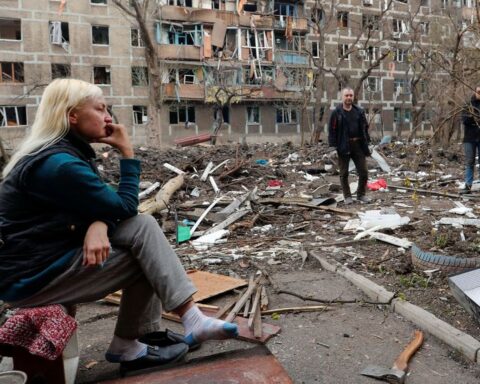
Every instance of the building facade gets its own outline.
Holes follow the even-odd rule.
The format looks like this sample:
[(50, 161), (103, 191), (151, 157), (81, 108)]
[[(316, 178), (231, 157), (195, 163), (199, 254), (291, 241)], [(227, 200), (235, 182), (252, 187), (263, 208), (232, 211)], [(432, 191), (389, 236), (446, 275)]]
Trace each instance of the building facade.
[[(175, 139), (218, 130), (223, 140), (237, 141), (245, 138), (251, 142), (310, 139), (312, 132), (324, 130), (328, 113), (340, 99), (340, 88), (346, 85), (355, 86), (359, 103), (369, 114), (373, 131), (386, 132), (412, 129), (413, 124), (421, 125), (421, 130), (429, 130), (432, 111), (413, 94), (411, 87), (415, 79), (415, 87), (425, 88), (430, 75), (417, 79), (412, 76), (413, 52), (442, 43), (452, 32), (448, 27), (446, 10), (454, 9), (460, 20), (473, 21), (473, 3), (468, 0), (458, 3), (447, 0), (343, 0), (335, 3), (287, 0), (160, 0), (150, 2), (149, 27), (159, 60), (162, 86), (158, 96), (162, 104), (160, 142), (171, 145)], [(132, 137), (137, 144), (149, 144), (149, 70), (144, 56), (145, 44), (136, 20), (118, 9), (110, 0), (0, 0), (0, 61), (2, 72), (0, 87), (0, 136), (8, 143), (20, 140), (33, 120), (42, 90), (53, 78), (74, 77), (98, 84), (103, 90), (114, 118), (130, 127)], [(421, 108), (415, 123), (413, 114)]]

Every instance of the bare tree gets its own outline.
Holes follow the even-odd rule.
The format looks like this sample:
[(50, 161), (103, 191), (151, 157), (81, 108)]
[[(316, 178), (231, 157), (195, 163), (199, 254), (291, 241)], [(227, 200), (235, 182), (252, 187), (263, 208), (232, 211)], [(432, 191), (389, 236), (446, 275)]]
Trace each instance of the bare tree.
[(148, 70), (149, 98), (147, 133), (147, 139), (150, 144), (154, 146), (161, 146), (161, 134), (162, 130), (161, 119), (161, 114), (163, 102), (162, 75), (162, 70), (153, 35), (150, 27), (152, 23), (158, 16), (158, 10), (155, 2), (150, 3), (150, 0), (111, 0), (127, 17), (132, 18), (139, 30), (145, 46), (145, 58)]

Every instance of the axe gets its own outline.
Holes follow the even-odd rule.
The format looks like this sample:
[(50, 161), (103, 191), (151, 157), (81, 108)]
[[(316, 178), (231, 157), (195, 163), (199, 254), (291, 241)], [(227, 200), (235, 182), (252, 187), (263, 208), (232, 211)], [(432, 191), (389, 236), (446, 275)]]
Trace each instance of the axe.
[(404, 384), (406, 374), (408, 367), (408, 362), (415, 352), (419, 349), (423, 342), (424, 336), (422, 331), (416, 330), (413, 339), (396, 359), (391, 369), (389, 369), (377, 366), (367, 366), (360, 374), (380, 380), (383, 380), (395, 384)]

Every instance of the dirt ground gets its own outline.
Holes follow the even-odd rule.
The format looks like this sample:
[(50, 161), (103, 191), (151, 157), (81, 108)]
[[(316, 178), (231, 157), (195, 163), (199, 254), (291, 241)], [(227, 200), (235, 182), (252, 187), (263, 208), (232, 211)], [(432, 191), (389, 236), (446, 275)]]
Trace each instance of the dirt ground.
[[(355, 203), (347, 207), (341, 202), (332, 206), (349, 213), (310, 208), (288, 203), (300, 200), (308, 204), (312, 198), (336, 197), (340, 191), (335, 155), (326, 145), (298, 147), (289, 143), (282, 144), (214, 146), (205, 145), (156, 151), (146, 148), (137, 148), (137, 155), (143, 162), (142, 181), (165, 183), (176, 174), (164, 167), (163, 163), (168, 163), (186, 172), (185, 183), (169, 202), (169, 209), (156, 216), (168, 236), (175, 242), (175, 211), (179, 222), (189, 220), (192, 224), (216, 197), (223, 196), (228, 202), (217, 204), (201, 223), (197, 230), (206, 230), (220, 220), (216, 213), (235, 197), (257, 188), (256, 199), (250, 199), (251, 211), (241, 221), (257, 219), (251, 228), (238, 226), (233, 228), (225, 241), (212, 247), (207, 251), (196, 251), (189, 242), (178, 244), (176, 250), (186, 267), (203, 269), (246, 279), (259, 268), (272, 273), (287, 273), (301, 266), (311, 249), (327, 253), (341, 263), (362, 274), (409, 301), (426, 309), (455, 327), (479, 339), (480, 325), (455, 300), (448, 286), (447, 273), (437, 270), (416, 269), (412, 264), (411, 252), (383, 242), (365, 239), (350, 244), (357, 232), (343, 230), (348, 220), (358, 218), (356, 213), (371, 210), (381, 210), (411, 218), (409, 223), (395, 229), (381, 231), (411, 241), (424, 251), (442, 255), (477, 258), (480, 250), (480, 229), (472, 226), (456, 227), (434, 223), (444, 217), (463, 217), (449, 212), (459, 201), (475, 215), (480, 213), (480, 195), (474, 194), (465, 199), (458, 194), (463, 178), (463, 157), (461, 143), (444, 149), (420, 141), (414, 145), (396, 142), (377, 147), (391, 168), (391, 173), (383, 172), (375, 160), (369, 158), (369, 182), (384, 178), (390, 187), (386, 190), (367, 192), (373, 201), (368, 204)], [(106, 179), (114, 184), (118, 179), (117, 156), (113, 150), (99, 150), (99, 165)], [(209, 180), (201, 181), (201, 177), (210, 160), (215, 166), (227, 161), (212, 174), (219, 191), (216, 195)], [(356, 181), (356, 173), (352, 171), (349, 181)], [(284, 199), (266, 203), (267, 199)], [(390, 186), (406, 187), (403, 191)]]

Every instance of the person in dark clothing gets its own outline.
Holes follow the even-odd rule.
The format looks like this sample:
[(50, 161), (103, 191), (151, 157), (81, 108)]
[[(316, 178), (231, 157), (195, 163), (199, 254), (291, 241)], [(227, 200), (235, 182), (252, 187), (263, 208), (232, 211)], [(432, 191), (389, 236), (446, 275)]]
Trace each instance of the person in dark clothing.
[[(475, 94), (472, 96), (470, 101), (464, 108), (462, 115), (462, 120), (464, 128), (464, 136), (463, 141), (464, 145), (465, 165), (465, 185), (463, 189), (460, 193), (467, 194), (471, 192), (471, 188), (473, 183), (474, 175), (475, 159), (478, 153), (480, 157), (480, 85), (475, 88)], [(480, 158), (479, 159), (479, 165), (480, 163)]]
[[(182, 358), (189, 348), (209, 339), (224, 339), (237, 336), (237, 325), (204, 316), (191, 299), (196, 290), (153, 216), (137, 215), (140, 169), (140, 161), (134, 158), (134, 152), (125, 126), (113, 123), (100, 88), (90, 83), (73, 79), (57, 79), (46, 87), (30, 132), (3, 171), (4, 180), (0, 185), (0, 299), (15, 307), (31, 307), (52, 304), (72, 305), (101, 299), (110, 293), (123, 289), (119, 314), (112, 341), (106, 353), (106, 361), (119, 363), (123, 369), (138, 369), (168, 363)], [(119, 191), (114, 191), (101, 180), (94, 164), (95, 153), (89, 144), (93, 142), (109, 144), (121, 153)], [(162, 304), (166, 311), (172, 311), (181, 317), (185, 330), (185, 337), (178, 343), (160, 348), (151, 346), (139, 341), (141, 337), (159, 330)]]
[(336, 147), (339, 161), (341, 187), (343, 192), (345, 205), (353, 203), (350, 189), (348, 181), (348, 173), (350, 158), (354, 162), (358, 175), (358, 179), (357, 200), (368, 204), (370, 200), (366, 195), (366, 186), (368, 179), (368, 170), (366, 162), (366, 157), (371, 155), (368, 145), (370, 141), (368, 130), (368, 122), (363, 109), (353, 104), (354, 96), (353, 88), (347, 87), (342, 90), (342, 104), (339, 105), (332, 111), (329, 122), (329, 146)]

